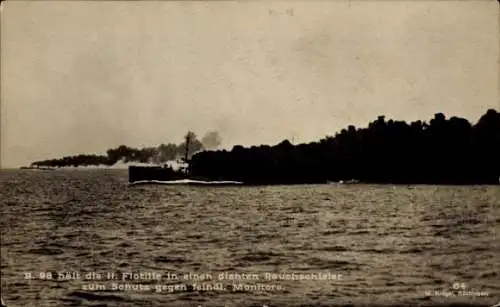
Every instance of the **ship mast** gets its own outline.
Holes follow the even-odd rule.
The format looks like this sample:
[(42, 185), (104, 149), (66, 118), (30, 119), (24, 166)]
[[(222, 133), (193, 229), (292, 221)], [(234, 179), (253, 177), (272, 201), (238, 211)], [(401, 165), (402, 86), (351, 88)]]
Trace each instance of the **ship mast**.
[(191, 139), (190, 141), (190, 137), (189, 132), (188, 133), (185, 137), (185, 144), (186, 142), (185, 149), (185, 155), (184, 160), (187, 164), (188, 160), (189, 146)]
[(189, 130), (185, 137), (185, 151), (184, 162), (188, 165), (185, 170), (186, 175), (188, 175), (189, 165), (189, 160), (188, 162), (189, 154), (189, 148), (190, 144), (195, 137), (194, 133), (190, 131)]

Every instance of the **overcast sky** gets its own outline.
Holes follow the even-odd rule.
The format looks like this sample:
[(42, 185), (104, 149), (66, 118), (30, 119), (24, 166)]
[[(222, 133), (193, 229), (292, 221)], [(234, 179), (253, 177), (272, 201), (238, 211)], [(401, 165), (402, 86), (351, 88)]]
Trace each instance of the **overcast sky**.
[(218, 130), (226, 147), (238, 144), (274, 144), (286, 138), (299, 142), (308, 142), (333, 134), (348, 125), (365, 126), (379, 115), (405, 120), (427, 120), (437, 112), (464, 117), (474, 122), (489, 108), (499, 108), (499, 6), (497, 1), (427, 1), (247, 2), (156, 2), (32, 1), (4, 3), (2, 12), (1, 61), (1, 163), (2, 167), (14, 167), (38, 160), (82, 153), (104, 153), (106, 149), (123, 144), (140, 147), (180, 141), (188, 128), (202, 136), (208, 130)]

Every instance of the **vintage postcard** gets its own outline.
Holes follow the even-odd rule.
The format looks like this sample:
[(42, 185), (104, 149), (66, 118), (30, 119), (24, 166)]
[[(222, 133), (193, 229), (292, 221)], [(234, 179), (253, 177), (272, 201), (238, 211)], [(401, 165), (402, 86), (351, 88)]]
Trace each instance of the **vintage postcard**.
[(0, 169), (1, 297), (3, 307), (124, 306), (220, 307), (283, 306), (487, 307), (500, 305), (500, 8), (498, 0), (470, 1), (67, 1), (6, 1), (1, 2), (1, 100)]

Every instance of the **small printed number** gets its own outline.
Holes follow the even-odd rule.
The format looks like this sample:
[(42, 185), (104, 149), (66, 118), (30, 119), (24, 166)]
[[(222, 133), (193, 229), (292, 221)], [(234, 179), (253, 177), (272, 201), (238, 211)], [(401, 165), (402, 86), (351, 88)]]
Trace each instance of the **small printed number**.
[(40, 272), (39, 277), (40, 275), (40, 279), (52, 279), (52, 275), (51, 272)]
[(454, 285), (452, 286), (454, 290), (465, 289), (466, 289), (466, 285), (467, 284), (463, 283), (456, 282), (452, 284)]

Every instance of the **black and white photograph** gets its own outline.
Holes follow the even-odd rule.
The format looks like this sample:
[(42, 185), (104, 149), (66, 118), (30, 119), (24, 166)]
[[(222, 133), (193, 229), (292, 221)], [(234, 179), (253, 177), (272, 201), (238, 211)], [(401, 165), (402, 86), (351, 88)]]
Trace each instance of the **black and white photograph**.
[(180, 1), (7, 0), (0, 3), (1, 54), (0, 113), (0, 189), (1, 307), (408, 307), (500, 307), (500, 2), (496, 0), (398, 0)]

